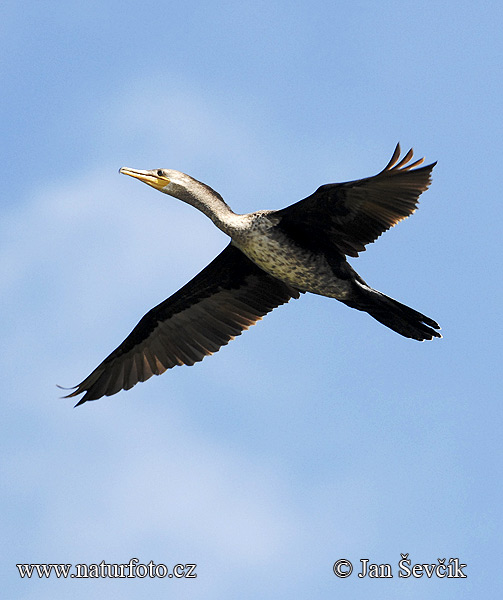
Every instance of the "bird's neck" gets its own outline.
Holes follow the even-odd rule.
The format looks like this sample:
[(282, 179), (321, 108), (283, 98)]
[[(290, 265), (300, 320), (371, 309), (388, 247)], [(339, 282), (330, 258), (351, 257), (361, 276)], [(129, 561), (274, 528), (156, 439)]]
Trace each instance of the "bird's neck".
[(195, 184), (190, 191), (180, 187), (175, 190), (170, 190), (170, 194), (198, 209), (211, 219), (218, 228), (231, 237), (243, 227), (243, 215), (239, 215), (233, 212), (220, 195), (211, 188), (195, 180)]

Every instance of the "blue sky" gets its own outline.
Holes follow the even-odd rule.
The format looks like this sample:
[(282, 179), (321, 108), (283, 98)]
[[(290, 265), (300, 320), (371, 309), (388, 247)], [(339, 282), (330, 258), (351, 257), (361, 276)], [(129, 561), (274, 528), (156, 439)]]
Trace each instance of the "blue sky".
[[(455, 598), (496, 597), (501, 505), (501, 254), (501, 4), (458, 2), (184, 2), (5, 2), (0, 6), (1, 162), (3, 169), (0, 219), (2, 422), (0, 575), (7, 598), (53, 599), (73, 597), (215, 599), (254, 598)], [(308, 195), (321, 184), (373, 175), (387, 163), (397, 141), (438, 164), (417, 213), (379, 239), (353, 265), (369, 284), (431, 316), (442, 325), (444, 339), (420, 344), (396, 335), (367, 316), (330, 299), (307, 296), (277, 310), (217, 354), (192, 368), (177, 368), (130, 391), (74, 409), (55, 386), (78, 384), (129, 332), (143, 314), (190, 279), (228, 243), (224, 236), (199, 212), (117, 173), (119, 167), (180, 169), (216, 188), (236, 212), (283, 207)], [(134, 556), (142, 563), (198, 563), (196, 580), (19, 579), (16, 563), (127, 563)], [(467, 579), (398, 579), (399, 553), (408, 553), (414, 564), (457, 557), (466, 565)], [(359, 579), (356, 574), (361, 559), (393, 565), (393, 579)], [(336, 579), (331, 568), (339, 557), (353, 561), (356, 572), (346, 579)]]

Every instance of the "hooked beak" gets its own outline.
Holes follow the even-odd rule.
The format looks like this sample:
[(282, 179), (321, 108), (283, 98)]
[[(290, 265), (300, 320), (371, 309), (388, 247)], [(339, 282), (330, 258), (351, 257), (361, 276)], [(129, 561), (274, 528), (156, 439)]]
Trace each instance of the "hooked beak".
[(151, 171), (137, 170), (123, 167), (118, 172), (136, 178), (145, 183), (153, 187), (158, 190), (162, 191), (164, 187), (168, 185), (171, 181), (166, 177), (157, 175), (155, 170)]

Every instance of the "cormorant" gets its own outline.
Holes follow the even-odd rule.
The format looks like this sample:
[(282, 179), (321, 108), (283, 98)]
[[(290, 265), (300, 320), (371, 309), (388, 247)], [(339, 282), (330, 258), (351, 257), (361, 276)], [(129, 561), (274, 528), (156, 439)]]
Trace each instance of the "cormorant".
[(435, 330), (441, 328), (435, 321), (370, 287), (347, 262), (346, 255), (354, 258), (385, 231), (415, 211), (420, 194), (428, 188), (433, 164), (417, 168), (425, 159), (410, 163), (413, 156), (412, 148), (400, 161), (400, 148), (398, 144), (388, 165), (375, 176), (344, 183), (322, 185), (310, 196), (282, 210), (264, 210), (242, 215), (235, 214), (216, 191), (189, 176), (175, 170), (159, 169), (144, 171), (122, 168), (119, 172), (135, 178), (202, 211), (231, 239), (230, 244), (201, 272), (172, 296), (148, 312), (123, 342), (85, 379), (66, 397), (73, 397), (85, 393), (77, 405), (119, 392), (177, 365), (191, 365), (216, 351), (276, 307), (307, 292), (335, 298), (353, 308), (364, 311), (389, 328), (406, 337), (421, 341), (442, 336)]

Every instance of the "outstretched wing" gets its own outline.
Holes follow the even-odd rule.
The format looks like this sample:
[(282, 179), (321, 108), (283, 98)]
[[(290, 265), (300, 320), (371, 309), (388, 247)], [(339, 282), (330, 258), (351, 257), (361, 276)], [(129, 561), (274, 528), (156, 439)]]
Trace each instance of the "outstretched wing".
[(412, 148), (400, 161), (400, 146), (398, 143), (389, 164), (379, 173), (372, 177), (344, 183), (323, 185), (313, 194), (305, 199), (275, 213), (280, 219), (279, 225), (289, 237), (309, 246), (310, 242), (322, 240), (344, 254), (354, 256), (365, 249), (365, 245), (374, 241), (385, 231), (414, 212), (417, 207), (419, 195), (428, 188), (431, 181), (431, 172), (436, 163), (419, 168), (414, 168), (423, 163), (424, 159), (410, 163), (413, 156)]
[(129, 389), (136, 384), (177, 365), (191, 365), (216, 351), (276, 307), (289, 301), (291, 297), (299, 298), (299, 292), (263, 271), (234, 246), (230, 245), (193, 279), (172, 296), (148, 312), (119, 347), (110, 354), (99, 366), (66, 397), (73, 397), (86, 392), (78, 404)]

